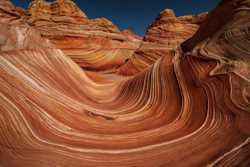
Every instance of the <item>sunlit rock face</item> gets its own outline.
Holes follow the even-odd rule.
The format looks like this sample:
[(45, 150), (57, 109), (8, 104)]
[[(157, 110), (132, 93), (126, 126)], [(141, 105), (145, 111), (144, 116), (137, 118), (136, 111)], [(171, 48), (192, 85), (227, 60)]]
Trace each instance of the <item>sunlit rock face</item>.
[(160, 14), (156, 19), (149, 27), (145, 36), (145, 41), (150, 42), (154, 42), (164, 44), (172, 48), (176, 48), (178, 45), (194, 35), (194, 34), (198, 29), (201, 23), (203, 22), (207, 15), (207, 13), (205, 13), (194, 15), (185, 16), (177, 17), (176, 16), (173, 10), (169, 9), (165, 9), (165, 10), (160, 13)]
[[(129, 60), (119, 69), (118, 73), (124, 75), (133, 75), (139, 72), (144, 70), (151, 65), (157, 61), (162, 55), (166, 55), (173, 56), (172, 50), (177, 48), (181, 43), (190, 38), (194, 35), (200, 26), (206, 18), (208, 13), (203, 13), (195, 15), (191, 15), (176, 17), (174, 11), (170, 9), (164, 9), (159, 15), (153, 23), (149, 26), (144, 38), (140, 46)], [(131, 69), (129, 71), (126, 69)]]
[(57, 0), (52, 2), (48, 2), (43, 0), (34, 0), (30, 5), (28, 10), (29, 16), (26, 17), (28, 23), (40, 32), (42, 36), (50, 40), (55, 47), (61, 50), (84, 69), (97, 71), (104, 70), (114, 71), (118, 67), (125, 62), (127, 58), (131, 57), (135, 49), (139, 46), (141, 39), (131, 35), (122, 33), (120, 31), (112, 22), (105, 18), (89, 19), (84, 12), (82, 12), (72, 0)]
[(38, 31), (31, 27), (27, 24), (24, 18), (25, 14), (25, 12), (23, 9), (16, 7), (9, 1), (1, 1), (0, 4), (0, 22), (1, 26), (0, 31), (0, 51), (7, 51), (23, 49), (35, 49), (43, 47), (44, 48), (52, 48), (52, 47), (48, 40), (42, 38)]
[(142, 37), (134, 33), (132, 30), (128, 29), (124, 29), (122, 32), (122, 34), (124, 34), (126, 36), (131, 38), (131, 40), (142, 40)]
[[(55, 19), (59, 16), (64, 16), (69, 18), (74, 18), (74, 20), (81, 21), (88, 17), (76, 6), (72, 0), (60, 0), (49, 2), (42, 0), (33, 0), (30, 5), (29, 9), (29, 13), (33, 16), (32, 18), (34, 22), (39, 20), (42, 19), (46, 20)], [(54, 18), (53, 16), (54, 14)]]
[[(129, 77), (117, 73), (91, 72), (82, 68), (67, 55), (44, 37), (37, 28), (26, 23), (27, 15), (19, 12), (9, 1), (0, 1), (0, 140), (0, 166), (7, 167), (27, 167), (31, 166), (40, 167), (56, 166), (71, 167), (166, 167), (235, 166), (250, 167), (250, 96), (249, 65), (250, 49), (249, 36), (250, 0), (226, 0), (221, 2), (217, 8), (211, 11), (193, 37), (169, 51), (167, 55), (159, 53), (160, 58), (151, 65)], [(119, 67), (128, 72), (138, 69), (139, 64), (127, 64), (127, 68)], [(148, 48), (157, 50), (158, 44), (153, 45), (147, 43)]]

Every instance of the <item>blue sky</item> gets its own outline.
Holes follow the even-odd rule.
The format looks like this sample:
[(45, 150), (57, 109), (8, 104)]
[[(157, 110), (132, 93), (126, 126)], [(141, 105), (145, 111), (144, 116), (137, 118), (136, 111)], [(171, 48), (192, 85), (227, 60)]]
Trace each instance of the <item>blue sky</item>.
[[(128, 28), (140, 35), (143, 36), (149, 24), (153, 22), (153, 21), (157, 16), (163, 9), (170, 8), (175, 10), (177, 16), (189, 14), (195, 14), (213, 9), (219, 2), (219, 0), (75, 0), (79, 7), (87, 14), (89, 18), (93, 18), (104, 17), (109, 19), (115, 24), (122, 30)], [(29, 0), (12, 0), (13, 3), (19, 6), (26, 8), (29, 4)]]

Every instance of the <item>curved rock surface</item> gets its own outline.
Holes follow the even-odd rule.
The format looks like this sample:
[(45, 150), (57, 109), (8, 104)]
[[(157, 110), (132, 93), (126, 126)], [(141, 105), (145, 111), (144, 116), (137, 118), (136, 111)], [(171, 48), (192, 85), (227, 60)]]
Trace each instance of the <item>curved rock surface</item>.
[[(172, 50), (177, 48), (181, 43), (190, 38), (194, 35), (200, 26), (206, 18), (208, 13), (203, 13), (195, 15), (190, 15), (178, 17), (177, 18), (173, 10), (169, 9), (164, 9), (159, 15), (153, 23), (149, 26), (143, 41), (140, 46), (129, 60), (125, 65), (123, 65), (121, 69), (119, 69), (118, 73), (124, 75), (133, 75), (139, 72), (144, 70), (148, 67), (154, 63), (163, 55), (167, 55), (172, 56)], [(134, 70), (127, 71), (128, 68)]]
[[(249, 36), (250, 0), (224, 0), (216, 9), (212, 11), (204, 21), (198, 31), (192, 38), (176, 48), (170, 51), (168, 55), (162, 55), (155, 63), (139, 73), (129, 77), (113, 73), (93, 72), (84, 70), (67, 56), (60, 49), (54, 48), (47, 39), (40, 36), (39, 41), (48, 45), (30, 48), (25, 45), (0, 50), (0, 166), (9, 167), (25, 167), (29, 166), (44, 167), (50, 166), (77, 167), (101, 167), (105, 166), (122, 167), (171, 167), (181, 166), (185, 167), (196, 166), (239, 166), (248, 167), (250, 163), (250, 96), (249, 65), (250, 49)], [(22, 17), (7, 11), (10, 4), (6, 3), (0, 3), (0, 30), (8, 19), (8, 26), (26, 26), (32, 30), (30, 35), (40, 34), (24, 22)], [(17, 44), (22, 44), (24, 40), (11, 40), (20, 36), (29, 39), (24, 31), (10, 32), (11, 37), (5, 38), (5, 31), (0, 31), (0, 36)], [(135, 69), (127, 66), (127, 72)], [(230, 12), (226, 17), (224, 12)], [(7, 42), (1, 42), (1, 49), (3, 44)]]
[(175, 48), (183, 42), (194, 35), (194, 34), (198, 29), (201, 23), (203, 22), (207, 15), (207, 13), (201, 13), (201, 14), (185, 16), (177, 17), (176, 16), (173, 10), (169, 9), (164, 9), (159, 15), (156, 19), (149, 27), (146, 33), (145, 38), (144, 40), (148, 42), (152, 42), (164, 44), (168, 46), (168, 47)]
[(33, 27), (39, 31), (43, 37), (48, 38), (56, 48), (60, 49), (68, 56), (83, 68), (89, 70), (110, 70), (115, 69), (122, 64), (132, 55), (135, 49), (137, 49), (141, 41), (138, 37), (122, 33), (120, 31), (112, 22), (105, 18), (89, 19), (84, 12), (82, 12), (72, 0), (57, 0), (52, 2), (48, 2), (44, 0), (34, 0), (30, 5), (28, 10), (29, 16), (26, 17), (27, 22)]

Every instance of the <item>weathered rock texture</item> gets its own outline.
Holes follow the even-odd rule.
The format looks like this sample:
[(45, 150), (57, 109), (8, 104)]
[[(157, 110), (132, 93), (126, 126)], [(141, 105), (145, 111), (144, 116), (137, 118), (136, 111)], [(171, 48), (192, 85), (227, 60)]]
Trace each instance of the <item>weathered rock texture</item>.
[(1, 25), (0, 32), (0, 51), (6, 51), (24, 49), (32, 49), (44, 47), (42, 48), (48, 48), (52, 47), (50, 44), (48, 40), (42, 39), (42, 38), (38, 31), (28, 25), (23, 17), (25, 15), (25, 11), (21, 9), (14, 6), (13, 5), (10, 1), (1, 1), (0, 4), (0, 21)]
[[(172, 50), (177, 48), (181, 43), (190, 38), (194, 35), (207, 16), (207, 13), (203, 13), (195, 15), (191, 15), (178, 17), (177, 18), (173, 10), (169, 9), (165, 9), (165, 10), (161, 12), (154, 22), (149, 26), (143, 41), (140, 46), (126, 64), (119, 70), (118, 74), (129, 75), (134, 75), (134, 74), (144, 70), (149, 66), (156, 62), (162, 55), (166, 55), (173, 56)], [(128, 71), (128, 68), (133, 70)]]
[(183, 42), (194, 35), (194, 34), (198, 29), (201, 23), (203, 23), (203, 22), (207, 15), (207, 13), (201, 13), (203, 14), (185, 16), (177, 17), (176, 16), (173, 10), (169, 9), (166, 9), (160, 13), (155, 22), (152, 23), (149, 27), (145, 36), (145, 41), (150, 42), (154, 42), (164, 44), (168, 46), (168, 47), (175, 48)]
[[(250, 89), (249, 70), (250, 45), (249, 38), (250, 0), (224, 0), (216, 9), (209, 13), (196, 34), (190, 39), (160, 58), (155, 63), (139, 73), (127, 78), (121, 75), (87, 71), (82, 69), (59, 49), (53, 48), (49, 42), (46, 47), (38, 45), (33, 48), (21, 45), (24, 40), (14, 40), (21, 36), (26, 39), (26, 31), (10, 31), (11, 36), (7, 39), (4, 31), (0, 31), (0, 37), (4, 36), (1, 45), (12, 46), (5, 42), (10, 41), (19, 46), (6, 49), (1, 48), (0, 57), (0, 166), (9, 167), (25, 167), (29, 166), (42, 167), (52, 166), (75, 167), (144, 167), (209, 166), (248, 167), (250, 163)], [(7, 1), (0, 3), (0, 29), (6, 24), (11, 27), (24, 26), (31, 29), (31, 35), (40, 34), (22, 20), (11, 4)], [(46, 43), (46, 39), (40, 36), (39, 43)], [(127, 72), (135, 69), (127, 67)], [(148, 48), (157, 47), (148, 45)]]
[(88, 19), (85, 13), (80, 10), (72, 0), (57, 0), (53, 2), (47, 2), (43, 0), (34, 0), (29, 7), (28, 13), (31, 14), (27, 18), (29, 24), (37, 29), (45, 38), (49, 39), (56, 48), (60, 49), (68, 56), (83, 68), (91, 70), (109, 70), (114, 69), (124, 63), (126, 59), (132, 55), (135, 49), (139, 46), (141, 39), (139, 39), (134, 35), (121, 33), (119, 29), (110, 21), (104, 18)]

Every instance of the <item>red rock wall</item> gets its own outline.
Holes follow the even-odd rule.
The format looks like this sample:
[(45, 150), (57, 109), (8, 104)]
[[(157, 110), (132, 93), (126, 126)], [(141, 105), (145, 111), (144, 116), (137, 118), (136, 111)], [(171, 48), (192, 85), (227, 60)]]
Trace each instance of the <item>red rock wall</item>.
[[(47, 43), (46, 47), (35, 43), (33, 48), (22, 45), (24, 40), (11, 40), (15, 39), (29, 39), (25, 31), (18, 31), (18, 25), (34, 29), (26, 24), (22, 17), (13, 14), (5, 11), (10, 9), (15, 11), (14, 7), (6, 8), (9, 3), (0, 3), (1, 14), (0, 23), (0, 37), (4, 36), (6, 40), (0, 39), (0, 166), (13, 167), (21, 167), (34, 166), (38, 167), (57, 166), (91, 167), (118, 166), (132, 167), (221, 166), (239, 166), (248, 167), (250, 163), (250, 92), (249, 65), (250, 49), (249, 36), (250, 0), (235, 0), (233, 4), (231, 19), (227, 20), (215, 31), (208, 33), (208, 39), (201, 35), (207, 30), (202, 26), (196, 34), (184, 45), (187, 46), (183, 51), (180, 46), (170, 52), (169, 56), (162, 55), (156, 62), (131, 77), (116, 74), (84, 70), (60, 50), (50, 45), (46, 38), (39, 37), (40, 43)], [(224, 1), (210, 14), (218, 16), (211, 20), (211, 16), (204, 20), (204, 25), (216, 24), (223, 14), (217, 11), (227, 7), (229, 1)], [(140, 66), (127, 62), (125, 71), (135, 70)], [(7, 38), (3, 29), (5, 23), (10, 27), (9, 38)], [(2, 46), (13, 46), (13, 43), (6, 43), (7, 39), (14, 42), (18, 46), (2, 50)], [(30, 35), (40, 35), (35, 30)], [(17, 26), (17, 32), (11, 31)], [(33, 40), (28, 40), (31, 44)]]

